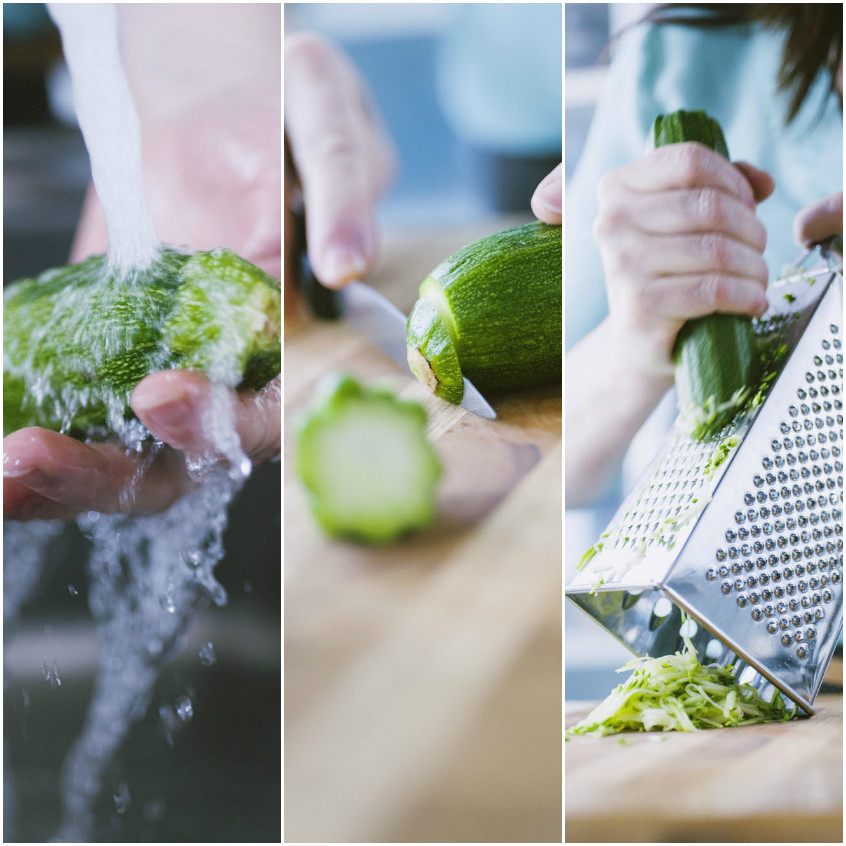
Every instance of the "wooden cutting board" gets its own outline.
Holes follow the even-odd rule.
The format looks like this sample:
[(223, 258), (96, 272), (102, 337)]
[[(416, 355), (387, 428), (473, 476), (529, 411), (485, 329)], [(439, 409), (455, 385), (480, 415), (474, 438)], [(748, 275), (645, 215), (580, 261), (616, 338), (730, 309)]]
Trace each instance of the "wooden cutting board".
[[(494, 400), (499, 419), (490, 422), (434, 398), (413, 378), (345, 324), (300, 317), (286, 321), (284, 378), (286, 433), (285, 498), (285, 839), (292, 841), (512, 841), (561, 842), (561, 397), (559, 385)], [(390, 383), (402, 397), (421, 400), (430, 412), (429, 434), (444, 462), (437, 525), (386, 548), (375, 549), (322, 537), (310, 516), (302, 489), (292, 475), (292, 431), (297, 412), (308, 402), (319, 378), (332, 369), (346, 369), (368, 382)], [(416, 299), (419, 283), (440, 260), (464, 243), (512, 223), (496, 219), (472, 228), (388, 233), (377, 273), (368, 280), (406, 313)]]
[[(818, 697), (816, 716), (788, 722), (691, 733), (635, 733), (601, 738), (575, 737), (565, 744), (565, 837), (567, 842), (843, 842), (843, 694), (825, 694)], [(566, 703), (566, 723), (568, 727), (583, 718), (596, 703)]]

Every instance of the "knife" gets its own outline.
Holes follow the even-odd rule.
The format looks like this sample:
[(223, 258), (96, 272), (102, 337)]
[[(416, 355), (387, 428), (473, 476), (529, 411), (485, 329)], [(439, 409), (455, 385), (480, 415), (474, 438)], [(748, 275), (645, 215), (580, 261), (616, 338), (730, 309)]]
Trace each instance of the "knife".
[[(408, 369), (406, 339), (406, 316), (379, 292), (360, 281), (352, 281), (337, 292), (342, 318), (373, 343), (403, 368)], [(496, 413), (475, 386), (465, 377), (463, 381), (463, 394), (461, 406), (479, 416), (489, 419), (496, 419)]]

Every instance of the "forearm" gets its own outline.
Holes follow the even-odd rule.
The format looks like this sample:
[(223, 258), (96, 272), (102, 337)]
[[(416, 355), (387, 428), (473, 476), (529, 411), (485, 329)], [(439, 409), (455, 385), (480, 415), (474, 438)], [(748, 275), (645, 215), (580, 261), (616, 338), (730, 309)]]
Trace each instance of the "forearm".
[(566, 355), (565, 425), (566, 442), (566, 498), (568, 507), (588, 505), (602, 495), (616, 477), (625, 453), (632, 439), (672, 383), (672, 374), (658, 375), (647, 374), (632, 367), (631, 349), (627, 349), (626, 335), (607, 318)]
[[(122, 55), (138, 110), (144, 122), (166, 120), (178, 115), (186, 108), (223, 90), (247, 86), (274, 86), (279, 89), (281, 70), (281, 27), (279, 6), (272, 4), (126, 4), (119, 7)], [(281, 96), (276, 98), (281, 111)]]

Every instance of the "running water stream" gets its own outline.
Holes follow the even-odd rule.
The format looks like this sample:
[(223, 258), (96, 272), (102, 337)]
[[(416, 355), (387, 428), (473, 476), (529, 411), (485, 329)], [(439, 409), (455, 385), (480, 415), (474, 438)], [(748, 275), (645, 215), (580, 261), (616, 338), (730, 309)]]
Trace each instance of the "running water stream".
[[(192, 460), (187, 469), (199, 484), (165, 513), (145, 516), (88, 512), (76, 521), (92, 545), (87, 568), (89, 603), (100, 641), (98, 673), (83, 730), (64, 761), (62, 777), (62, 821), (55, 839), (70, 842), (91, 840), (95, 830), (94, 805), (104, 786), (104, 778), (133, 723), (142, 718), (148, 709), (154, 684), (167, 658), (173, 654), (189, 624), (210, 601), (223, 606), (228, 597), (212, 572), (223, 554), (222, 540), (228, 505), (251, 470), (234, 428), (234, 413), (228, 392), (221, 386), (203, 424), (209, 442), (229, 460), (224, 468), (211, 458)], [(106, 216), (109, 236), (108, 258), (113, 277), (102, 284), (143, 285), (142, 272), (162, 254), (143, 194), (139, 122), (119, 57), (116, 8), (110, 4), (49, 4), (50, 13), (61, 32), (65, 56), (71, 74), (77, 115), (90, 157), (93, 179)], [(4, 534), (4, 614), (8, 626), (36, 586), (48, 543), (56, 536), (60, 523), (43, 521), (39, 523), (7, 524)], [(137, 479), (164, 445), (151, 442), (145, 429), (134, 421), (119, 431), (126, 448), (140, 458)], [(122, 409), (109, 418), (122, 421)], [(125, 494), (130, 504), (134, 484)], [(130, 795), (124, 783), (119, 794)]]

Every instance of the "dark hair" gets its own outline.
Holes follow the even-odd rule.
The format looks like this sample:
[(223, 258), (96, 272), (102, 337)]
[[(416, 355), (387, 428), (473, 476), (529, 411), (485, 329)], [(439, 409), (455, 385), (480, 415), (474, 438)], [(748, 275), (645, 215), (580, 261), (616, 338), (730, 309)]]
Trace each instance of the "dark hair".
[(829, 74), (829, 94), (836, 89), (837, 72), (842, 58), (843, 42), (843, 3), (753, 4), (676, 3), (659, 4), (644, 16), (641, 21), (657, 24), (675, 24), (703, 28), (715, 28), (756, 23), (761, 23), (768, 28), (785, 32), (785, 39), (777, 81), (779, 89), (789, 94), (787, 124), (796, 117), (812, 85), (822, 70)]

